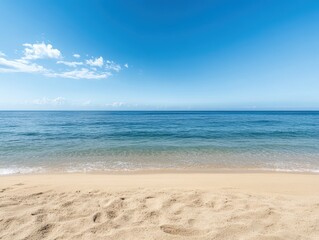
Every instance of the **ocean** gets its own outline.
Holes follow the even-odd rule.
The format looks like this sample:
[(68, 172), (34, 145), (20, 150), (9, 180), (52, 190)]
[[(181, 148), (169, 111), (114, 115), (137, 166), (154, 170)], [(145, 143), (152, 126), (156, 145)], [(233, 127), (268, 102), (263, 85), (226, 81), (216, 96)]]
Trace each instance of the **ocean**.
[(151, 170), (210, 170), (214, 171), (235, 170), (319, 172), (319, 112), (314, 111), (164, 111), (0, 111), (0, 175), (24, 173), (61, 172), (101, 172)]

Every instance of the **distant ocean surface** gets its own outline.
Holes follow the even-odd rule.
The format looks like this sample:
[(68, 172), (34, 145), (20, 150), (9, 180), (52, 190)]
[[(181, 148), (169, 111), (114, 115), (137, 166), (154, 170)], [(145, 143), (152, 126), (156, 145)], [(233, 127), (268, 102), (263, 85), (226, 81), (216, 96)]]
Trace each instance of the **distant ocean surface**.
[(243, 170), (247, 169), (258, 170), (312, 172), (319, 172), (319, 112), (223, 112), (175, 111), (164, 112), (152, 111), (133, 112), (83, 111), (34, 111), (0, 111), (0, 175), (21, 173), (46, 172), (86, 172), (146, 170), (167, 169), (210, 169), (215, 170), (230, 169)]

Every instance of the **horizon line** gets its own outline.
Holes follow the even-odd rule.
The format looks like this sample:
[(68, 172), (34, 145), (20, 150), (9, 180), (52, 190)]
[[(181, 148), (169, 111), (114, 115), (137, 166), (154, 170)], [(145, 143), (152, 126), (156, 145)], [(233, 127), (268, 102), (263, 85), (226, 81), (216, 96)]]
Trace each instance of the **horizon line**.
[(184, 109), (179, 109), (173, 110), (175, 109), (161, 110), (156, 109), (144, 110), (121, 110), (123, 109), (117, 110), (107, 110), (82, 109), (84, 110), (78, 109), (0, 109), (0, 112), (319, 112), (319, 109), (269, 109), (261, 110), (263, 109), (253, 110), (243, 110), (245, 109), (239, 110), (225, 110), (227, 109), (221, 110), (206, 110), (208, 109), (200, 110), (196, 109), (192, 110), (188, 109), (182, 110)]

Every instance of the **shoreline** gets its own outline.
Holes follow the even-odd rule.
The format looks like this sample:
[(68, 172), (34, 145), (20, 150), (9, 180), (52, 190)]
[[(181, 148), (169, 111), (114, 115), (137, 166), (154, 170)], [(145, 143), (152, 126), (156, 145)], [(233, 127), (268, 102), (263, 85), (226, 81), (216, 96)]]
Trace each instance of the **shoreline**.
[[(298, 169), (293, 170), (289, 169), (281, 169), (259, 168), (208, 168), (200, 167), (198, 168), (190, 167), (188, 168), (156, 168), (134, 169), (122, 169), (116, 170), (112, 169), (108, 170), (94, 170), (72, 171), (65, 171), (50, 169), (51, 170), (41, 171), (42, 170), (37, 171), (13, 172), (0, 174), (0, 177), (11, 176), (37, 175), (53, 175), (76, 174), (81, 174), (104, 175), (123, 175), (156, 174), (212, 174), (238, 174), (236, 173), (245, 174), (255, 173), (274, 174), (292, 174), (319, 175), (319, 170), (313, 170), (313, 171), (302, 169), (298, 170)], [(23, 169), (29, 169), (28, 167)]]

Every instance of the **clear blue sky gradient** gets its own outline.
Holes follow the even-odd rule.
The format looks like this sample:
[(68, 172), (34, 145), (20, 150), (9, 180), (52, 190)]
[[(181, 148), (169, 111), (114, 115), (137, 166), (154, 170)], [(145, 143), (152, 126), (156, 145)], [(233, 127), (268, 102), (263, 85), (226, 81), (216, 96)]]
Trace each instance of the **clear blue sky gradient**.
[(87, 58), (103, 56), (105, 60), (110, 59), (122, 66), (128, 62), (129, 68), (125, 68), (106, 79), (72, 79), (61, 77), (50, 77), (33, 73), (0, 73), (0, 109), (79, 109), (142, 110), (146, 109), (163, 110), (183, 109), (188, 110), (220, 110), (319, 109), (319, 1), (295, 0), (243, 0), (179, 1), (175, 0), (141, 1), (122, 0), (106, 1), (54, 0), (1, 0), (0, 5), (0, 50), (9, 59), (16, 59), (21, 56), (24, 43), (49, 43), (61, 51), (65, 60), (71, 60), (74, 53), (80, 54), (83, 61)]

